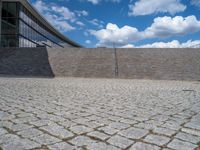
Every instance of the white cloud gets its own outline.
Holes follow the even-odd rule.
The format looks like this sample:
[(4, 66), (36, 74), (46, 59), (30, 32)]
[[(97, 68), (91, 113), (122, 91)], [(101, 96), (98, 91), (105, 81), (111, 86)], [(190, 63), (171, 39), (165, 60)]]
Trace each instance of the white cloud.
[(169, 42), (164, 43), (166, 42), (157, 42), (150, 44), (142, 45), (138, 47), (142, 48), (180, 48), (182, 44), (180, 44), (180, 42), (176, 40)]
[(126, 44), (128, 45), (121, 46), (121, 48), (137, 48), (132, 44)]
[(197, 20), (195, 16), (189, 16), (185, 18), (184, 18), (180, 16), (177, 16), (173, 18), (169, 17), (161, 17), (155, 18), (153, 24), (149, 27), (147, 28), (143, 31), (138, 31), (138, 29), (134, 27), (129, 26), (125, 26), (121, 28), (119, 28), (116, 24), (108, 23), (105, 29), (97, 30), (90, 30), (90, 33), (96, 37), (99, 41), (96, 46), (105, 46), (112, 47), (114, 43), (118, 47), (141, 40), (147, 39), (158, 38), (162, 38), (180, 35), (190, 34), (195, 32), (200, 31), (200, 21)]
[(97, 26), (99, 28), (103, 28), (103, 26), (104, 22), (97, 19), (91, 19), (93, 20), (89, 20), (88, 22), (95, 26)]
[(99, 0), (88, 0), (86, 1), (90, 2), (94, 4), (97, 4), (101, 1)]
[(93, 30), (90, 31), (90, 33), (96, 37), (99, 41), (100, 42), (96, 45), (99, 46), (113, 46), (113, 44), (116, 44), (116, 46), (123, 45), (130, 42), (140, 40), (141, 38), (139, 33), (137, 29), (129, 26), (125, 26), (121, 28), (120, 29), (117, 25), (110, 23), (108, 23), (106, 27), (106, 29), (102, 29), (97, 31)]
[(51, 13), (46, 13), (45, 16), (46, 20), (47, 20), (52, 24), (60, 31), (65, 32), (70, 31), (76, 29), (70, 25), (66, 20), (62, 19), (59, 19), (61, 18), (55, 15), (49, 14)]
[(73, 22), (75, 19), (76, 21), (75, 13), (70, 11), (67, 7), (59, 6), (51, 6), (51, 11), (52, 9), (53, 13), (55, 13), (60, 16), (61, 16), (67, 20), (69, 20)]
[(148, 37), (152, 38), (153, 37), (167, 37), (175, 35), (182, 35), (196, 32), (200, 30), (200, 21), (198, 21), (196, 17), (192, 15), (184, 18), (181, 16), (177, 16), (173, 18), (169, 17), (159, 17), (154, 19), (154, 23), (148, 28), (145, 31), (145, 36)]
[(69, 8), (62, 6), (56, 5), (58, 4), (52, 3), (48, 4), (41, 0), (37, 0), (33, 5), (41, 14), (43, 14), (46, 19), (47, 20), (51, 23), (59, 30), (63, 32), (65, 32), (70, 31), (76, 29), (68, 22), (75, 23), (80, 26), (85, 26), (83, 25), (85, 24), (80, 21), (76, 21), (78, 20), (77, 16), (79, 17), (83, 16), (87, 16), (90, 14), (86, 11), (84, 10), (81, 11), (77, 10), (73, 12), (74, 11), (69, 10)]
[(100, 3), (102, 1), (111, 2), (118, 3), (122, 0), (88, 0), (86, 1), (90, 2), (95, 5)]
[(76, 20), (76, 16), (75, 13), (70, 11), (67, 7), (59, 6), (55, 4), (48, 4), (40, 0), (37, 0), (33, 5), (40, 13), (44, 15), (45, 19), (49, 21), (52, 24), (59, 30), (63, 32), (70, 31), (75, 29), (76, 28), (72, 26), (67, 22), (69, 21), (74, 22)]
[(40, 13), (46, 13), (44, 12), (49, 10), (50, 9), (46, 6), (48, 5), (44, 5), (46, 4), (41, 1), (41, 0), (37, 0), (33, 5)]
[(90, 13), (84, 10), (81, 11), (75, 11), (77, 15), (77, 16), (81, 17), (82, 16), (88, 16), (89, 14)]
[(138, 46), (134, 46), (133, 44), (128, 44), (121, 47), (122, 48), (188, 48), (193, 47), (191, 48), (196, 48), (196, 46), (200, 46), (200, 40), (196, 40), (194, 41), (190, 40), (186, 42), (182, 43), (181, 44), (178, 40), (174, 40), (170, 42), (156, 42), (151, 44), (147, 44)]
[(87, 44), (91, 44), (91, 41), (90, 40), (86, 40), (85, 43)]
[(181, 4), (180, 0), (140, 0), (136, 2), (134, 3), (136, 4), (130, 4), (129, 6), (130, 12), (129, 10), (129, 15), (132, 16), (147, 15), (157, 13), (166, 13), (175, 14), (179, 12), (183, 12), (186, 8), (186, 6), (182, 4)]
[(191, 4), (196, 6), (199, 7), (200, 7), (200, 0), (191, 0)]
[(85, 24), (79, 21), (77, 21), (76, 24), (80, 26), (85, 26)]

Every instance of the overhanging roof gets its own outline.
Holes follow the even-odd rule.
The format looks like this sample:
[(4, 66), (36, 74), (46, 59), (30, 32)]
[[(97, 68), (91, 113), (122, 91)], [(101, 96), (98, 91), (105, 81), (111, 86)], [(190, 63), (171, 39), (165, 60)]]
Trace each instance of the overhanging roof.
[(41, 15), (40, 14), (27, 0), (0, 0), (0, 1), (5, 2), (19, 2), (31, 12), (37, 19), (49, 29), (58, 37), (65, 42), (75, 47), (82, 47), (82, 46), (75, 42), (71, 40), (62, 34), (56, 29)]

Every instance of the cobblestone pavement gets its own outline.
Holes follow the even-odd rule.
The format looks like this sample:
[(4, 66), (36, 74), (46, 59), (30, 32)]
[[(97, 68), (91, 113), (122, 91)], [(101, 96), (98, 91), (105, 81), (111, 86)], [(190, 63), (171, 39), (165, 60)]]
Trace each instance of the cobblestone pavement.
[(191, 150), (200, 148), (200, 82), (159, 81), (137, 80), (95, 79), (67, 78), (46, 79), (28, 78), (0, 78), (0, 149), (11, 150), (35, 149), (67, 150), (75, 149), (82, 150), (117, 150), (121, 149), (128, 150), (168, 150), (172, 149), (177, 150)]

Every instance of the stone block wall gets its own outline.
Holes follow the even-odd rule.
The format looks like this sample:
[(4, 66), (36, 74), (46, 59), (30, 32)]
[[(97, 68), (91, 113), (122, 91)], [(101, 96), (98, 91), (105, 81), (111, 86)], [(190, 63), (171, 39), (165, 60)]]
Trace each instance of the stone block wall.
[(128, 79), (126, 78), (137, 79), (147, 79), (170, 80), (200, 80), (200, 49), (116, 49), (116, 54), (114, 49), (100, 48), (95, 49), (79, 48), (69, 48), (65, 49), (61, 48), (48, 49), (44, 48), (13, 48), (8, 49), (0, 49), (0, 76), (22, 76), (45, 77), (81, 77), (104, 78), (121, 78)]

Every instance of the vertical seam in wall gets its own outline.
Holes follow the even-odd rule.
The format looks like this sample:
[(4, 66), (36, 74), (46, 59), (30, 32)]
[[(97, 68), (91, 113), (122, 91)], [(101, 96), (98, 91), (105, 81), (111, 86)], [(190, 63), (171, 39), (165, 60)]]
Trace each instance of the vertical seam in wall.
[(2, 12), (2, 1), (0, 0), (0, 48), (1, 46), (1, 24)]
[(118, 78), (118, 63), (117, 50), (118, 49), (114, 48), (114, 61), (115, 65), (114, 63), (115, 69), (115, 78)]

